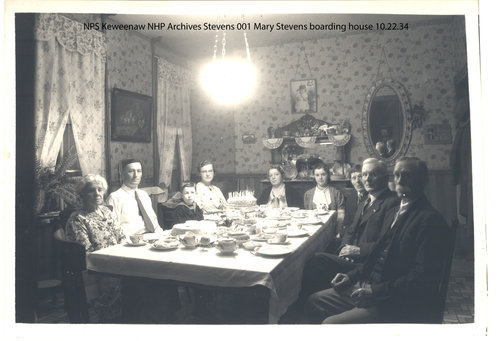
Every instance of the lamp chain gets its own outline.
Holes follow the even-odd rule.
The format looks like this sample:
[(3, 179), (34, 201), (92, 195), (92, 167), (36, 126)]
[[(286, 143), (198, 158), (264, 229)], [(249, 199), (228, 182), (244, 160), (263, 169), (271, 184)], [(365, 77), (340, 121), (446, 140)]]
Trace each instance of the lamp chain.
[(225, 55), (226, 49), (225, 51), (226, 39), (226, 32), (224, 29), (223, 33), (222, 44), (222, 52), (221, 50), (222, 57), (222, 61), (224, 61)]
[(219, 31), (217, 28), (215, 39), (214, 48), (213, 60), (215, 63), (217, 55), (218, 38)]
[(243, 35), (244, 33), (244, 38), (246, 47), (247, 57), (249, 63), (251, 63), (251, 59), (249, 47), (247, 36), (246, 30), (244, 30)]

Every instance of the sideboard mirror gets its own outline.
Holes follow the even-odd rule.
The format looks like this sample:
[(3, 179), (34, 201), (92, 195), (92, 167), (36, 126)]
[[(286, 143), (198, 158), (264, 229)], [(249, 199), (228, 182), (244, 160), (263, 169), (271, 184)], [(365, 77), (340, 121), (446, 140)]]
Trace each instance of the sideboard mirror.
[(411, 108), (409, 99), (406, 90), (402, 84), (390, 78), (385, 78), (377, 81), (371, 86), (368, 93), (365, 98), (362, 115), (362, 127), (364, 142), (368, 151), (371, 156), (376, 157), (392, 164), (398, 158), (405, 155), (410, 143), (412, 130), (411, 125)]

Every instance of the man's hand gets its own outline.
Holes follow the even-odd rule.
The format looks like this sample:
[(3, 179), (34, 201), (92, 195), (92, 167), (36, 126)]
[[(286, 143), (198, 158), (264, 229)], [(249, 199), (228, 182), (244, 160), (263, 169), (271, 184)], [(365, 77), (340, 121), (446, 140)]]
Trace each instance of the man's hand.
[(350, 279), (347, 274), (339, 273), (332, 279), (331, 284), (335, 289), (341, 289), (351, 283)]
[(358, 246), (350, 245), (346, 245), (340, 250), (339, 255), (341, 257), (349, 257), (355, 255), (360, 255), (360, 249)]
[(370, 284), (366, 284), (365, 286), (356, 290), (352, 292), (351, 297), (354, 301), (356, 307), (360, 308), (364, 308), (369, 306), (373, 303), (374, 299), (373, 292)]

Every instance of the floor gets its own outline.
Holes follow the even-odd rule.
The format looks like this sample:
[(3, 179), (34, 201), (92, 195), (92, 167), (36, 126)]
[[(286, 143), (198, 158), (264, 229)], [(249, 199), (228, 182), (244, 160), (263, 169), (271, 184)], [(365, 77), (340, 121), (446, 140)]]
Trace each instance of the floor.
[[(456, 258), (453, 263), (449, 286), (443, 323), (447, 324), (470, 323), (474, 323), (474, 266), (473, 261)], [(62, 293), (58, 293), (54, 303), (50, 297), (46, 297), (40, 300), (38, 312), (38, 323), (68, 323), (68, 319), (63, 307), (63, 298)], [(182, 307), (177, 316), (179, 323), (196, 323), (197, 319), (191, 315), (191, 311), (188, 306), (181, 301)]]

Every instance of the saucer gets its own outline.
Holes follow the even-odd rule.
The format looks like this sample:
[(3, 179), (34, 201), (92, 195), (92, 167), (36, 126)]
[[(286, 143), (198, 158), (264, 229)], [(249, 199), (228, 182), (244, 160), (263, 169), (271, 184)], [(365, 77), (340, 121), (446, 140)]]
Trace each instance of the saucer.
[(124, 245), (128, 246), (133, 247), (143, 246), (147, 244), (147, 242), (143, 241), (142, 242), (134, 244), (135, 243), (126, 242)]

